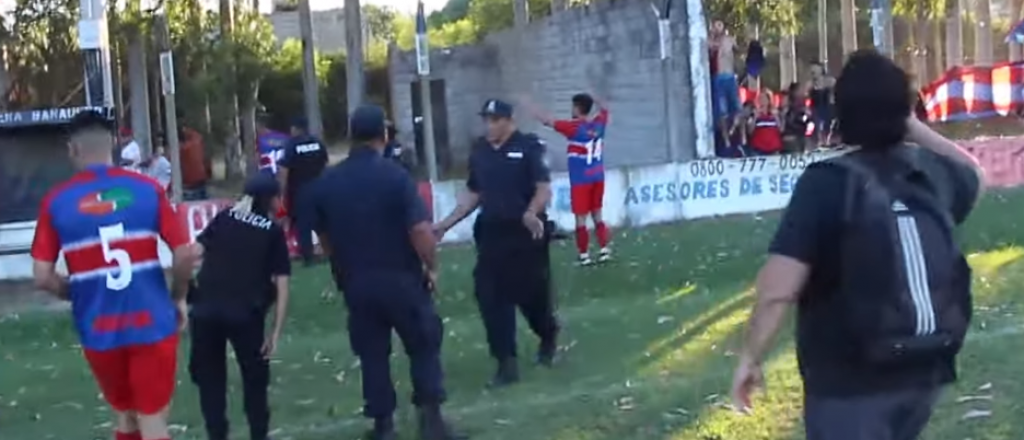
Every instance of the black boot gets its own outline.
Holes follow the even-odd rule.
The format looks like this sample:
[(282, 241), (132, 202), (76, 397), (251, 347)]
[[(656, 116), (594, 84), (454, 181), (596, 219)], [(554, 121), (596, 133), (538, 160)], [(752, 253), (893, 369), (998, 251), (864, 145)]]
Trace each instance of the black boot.
[(519, 381), (519, 375), (517, 359), (513, 357), (500, 360), (498, 362), (498, 367), (494, 376), (488, 384), (488, 388), (498, 388), (514, 384)]
[(537, 354), (536, 361), (538, 364), (546, 367), (552, 367), (556, 358), (558, 346), (557, 339), (558, 341), (558, 332), (556, 331), (549, 336), (541, 339)]
[(393, 419), (389, 417), (388, 418), (374, 419), (374, 428), (365, 435), (366, 440), (397, 440), (397, 434), (394, 427)]
[(444, 419), (441, 414), (439, 405), (431, 405), (418, 408), (418, 422), (420, 440), (464, 440), (468, 438), (467, 436), (454, 432), (450, 425)]

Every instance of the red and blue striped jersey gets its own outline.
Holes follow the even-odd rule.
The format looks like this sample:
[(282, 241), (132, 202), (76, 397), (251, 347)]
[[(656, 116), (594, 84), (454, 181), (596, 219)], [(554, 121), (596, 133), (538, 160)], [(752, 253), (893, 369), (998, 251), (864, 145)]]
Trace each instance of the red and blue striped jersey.
[(277, 163), (283, 156), (284, 148), (288, 143), (291, 138), (287, 134), (271, 130), (267, 130), (257, 136), (257, 148), (258, 162), (259, 170), (272, 174), (277, 174)]
[(38, 218), (31, 254), (35, 260), (54, 263), (63, 251), (69, 274), (69, 292), (75, 324), (84, 348), (95, 350), (108, 350), (126, 346), (155, 343), (176, 333), (178, 317), (160, 263), (158, 252), (159, 239), (163, 239), (171, 249), (187, 244), (188, 238), (164, 192), (156, 181), (137, 173), (109, 166), (91, 166), (51, 190), (43, 200)]
[(609, 118), (607, 109), (601, 109), (596, 117), (589, 119), (558, 120), (553, 123), (553, 128), (565, 137), (569, 142), (567, 149), (567, 165), (570, 184), (578, 184), (598, 182), (604, 180), (603, 149), (604, 137)]

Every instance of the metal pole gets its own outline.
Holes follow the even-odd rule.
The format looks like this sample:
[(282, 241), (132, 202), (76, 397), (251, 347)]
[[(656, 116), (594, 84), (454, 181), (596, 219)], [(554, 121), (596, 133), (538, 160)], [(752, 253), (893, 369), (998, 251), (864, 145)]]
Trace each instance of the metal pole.
[(309, 0), (299, 0), (299, 18), (300, 32), (303, 50), (303, 86), (306, 117), (309, 124), (309, 133), (315, 136), (320, 136), (322, 132), (322, 120), (320, 115), (319, 98), (319, 88), (315, 66), (315, 51), (311, 18), (311, 12)]
[(172, 201), (179, 204), (182, 200), (183, 188), (181, 169), (181, 155), (178, 131), (175, 91), (175, 82), (172, 52), (166, 16), (161, 12), (155, 16), (155, 25), (160, 53), (160, 69), (162, 89), (163, 94), (167, 129), (165, 134), (168, 145), (168, 151), (172, 168)]
[(439, 177), (438, 173), (436, 147), (434, 133), (432, 109), (432, 98), (430, 82), (430, 71), (429, 42), (426, 18), (422, 1), (417, 5), (415, 46), (417, 61), (417, 73), (419, 78), (422, 124), (422, 132), (424, 139), (424, 146), (427, 165), (428, 176), (431, 182), (436, 182)]
[(428, 176), (431, 182), (435, 182), (439, 179), (437, 162), (437, 158), (433, 123), (431, 90), (429, 77), (425, 76), (420, 76), (421, 111), (423, 128), (425, 154), (427, 161), (427, 166)]

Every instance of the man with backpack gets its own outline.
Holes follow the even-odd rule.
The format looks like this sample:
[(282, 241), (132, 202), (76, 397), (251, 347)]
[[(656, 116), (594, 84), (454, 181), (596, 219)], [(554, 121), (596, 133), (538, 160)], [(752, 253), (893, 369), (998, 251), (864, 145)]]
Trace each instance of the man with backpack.
[(975, 158), (913, 117), (908, 76), (889, 59), (873, 51), (859, 51), (850, 56), (835, 87), (837, 117), (844, 130), (844, 140), (861, 148), (847, 155), (809, 166), (799, 181), (769, 249), (769, 257), (756, 279), (757, 298), (748, 335), (733, 381), (732, 396), (739, 410), (749, 409), (751, 392), (763, 383), (761, 364), (791, 305), (797, 304), (797, 354), (805, 392), (805, 422), (808, 440), (914, 440), (921, 434), (943, 386), (956, 380), (955, 357), (963, 343), (971, 317), (970, 269), (953, 236), (953, 228), (967, 218), (981, 189), (981, 170)]

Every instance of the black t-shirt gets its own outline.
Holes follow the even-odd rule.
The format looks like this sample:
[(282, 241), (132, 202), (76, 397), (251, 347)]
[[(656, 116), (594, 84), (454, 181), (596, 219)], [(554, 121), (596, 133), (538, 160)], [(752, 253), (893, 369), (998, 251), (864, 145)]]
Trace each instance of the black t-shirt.
[(254, 312), (263, 313), (273, 302), (277, 292), (272, 277), (290, 275), (290, 259), (284, 229), (264, 216), (231, 210), (226, 210), (218, 214), (196, 240), (205, 248), (202, 266), (197, 276), (198, 292), (192, 299), (193, 313), (202, 316), (243, 317)]
[(313, 219), (315, 230), (324, 234), (332, 252), (331, 261), (336, 274), (340, 274), (339, 287), (371, 284), (367, 279), (386, 283), (403, 280), (411, 281), (405, 285), (423, 285), (423, 264), (411, 243), (409, 232), (416, 225), (432, 220), (414, 181), (406, 170), (367, 146), (352, 148), (347, 159), (327, 170), (308, 190), (304, 206), (311, 211), (302, 213)]
[(283, 151), (283, 155), (277, 164), (288, 169), (287, 184), (287, 192), (286, 196), (289, 201), (293, 201), (301, 188), (321, 174), (329, 161), (329, 157), (326, 149), (319, 140), (311, 136), (299, 136), (290, 139)]
[[(842, 206), (847, 183), (847, 171), (839, 167), (818, 163), (807, 168), (798, 182), (769, 249), (769, 253), (793, 258), (811, 266), (810, 277), (798, 302), (797, 333), (797, 355), (807, 394), (834, 396), (865, 394), (917, 387), (927, 387), (954, 381), (956, 376), (953, 360), (937, 360), (932, 364), (910, 368), (878, 370), (847, 363), (837, 349), (833, 330), (836, 319), (817, 305), (824, 303), (821, 297), (837, 290), (841, 270), (839, 238), (843, 234)], [(977, 174), (970, 167), (922, 148), (920, 154), (923, 171), (929, 175), (950, 202), (948, 209), (957, 224), (962, 223), (973, 208), (980, 184)]]
[(521, 219), (536, 191), (537, 183), (550, 182), (550, 171), (544, 162), (545, 148), (536, 136), (524, 134), (517, 130), (504, 144), (497, 148), (485, 139), (481, 138), (474, 144), (469, 160), (469, 176), (467, 182), (468, 189), (480, 195), (480, 208), (479, 219), (483, 221), (505, 221)]

